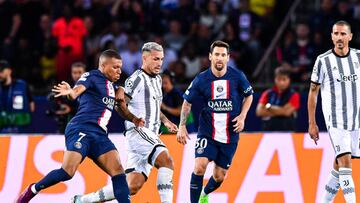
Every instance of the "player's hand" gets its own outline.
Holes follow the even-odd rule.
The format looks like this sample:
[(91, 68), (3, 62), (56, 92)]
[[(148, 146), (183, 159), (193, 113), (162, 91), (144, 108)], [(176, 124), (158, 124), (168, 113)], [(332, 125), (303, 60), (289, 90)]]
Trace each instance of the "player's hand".
[(145, 123), (145, 120), (142, 118), (138, 118), (136, 117), (132, 119), (132, 121), (137, 128), (143, 127)]
[(169, 130), (169, 132), (173, 133), (177, 133), (178, 132), (178, 128), (175, 124), (170, 121), (164, 123), (165, 127)]
[(239, 115), (233, 119), (232, 122), (235, 122), (234, 126), (233, 124), (234, 130), (234, 132), (239, 133), (244, 129), (245, 117), (241, 115)]
[(63, 81), (57, 85), (54, 86), (52, 90), (52, 92), (56, 93), (55, 97), (64, 96), (66, 96), (70, 94), (72, 90), (71, 86), (67, 83), (67, 82)]
[(308, 132), (311, 138), (311, 140), (312, 138), (317, 146), (317, 142), (319, 139), (319, 129), (317, 125), (318, 124), (309, 124)]
[(190, 139), (190, 137), (189, 136), (185, 125), (181, 125), (180, 124), (179, 129), (177, 133), (177, 141), (181, 144), (185, 145), (187, 143), (187, 139), (191, 140)]

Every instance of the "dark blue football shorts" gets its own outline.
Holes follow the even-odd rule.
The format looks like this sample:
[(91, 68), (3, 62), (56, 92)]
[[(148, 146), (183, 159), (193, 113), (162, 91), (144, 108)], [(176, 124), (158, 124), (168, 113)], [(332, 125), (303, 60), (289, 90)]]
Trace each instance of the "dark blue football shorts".
[(108, 137), (106, 133), (93, 132), (80, 129), (72, 128), (67, 128), (65, 132), (65, 139), (66, 149), (69, 151), (73, 151), (78, 152), (82, 155), (83, 159), (87, 156), (93, 160), (96, 160), (99, 156), (112, 150), (116, 150), (116, 147)]
[(227, 144), (225, 143), (221, 143), (212, 139), (208, 137), (203, 137), (198, 135), (197, 140), (195, 146), (195, 157), (205, 157), (209, 159), (210, 161), (214, 161), (216, 165), (220, 166), (222, 168), (227, 169), (230, 167), (232, 160), (237, 148), (238, 143), (231, 143)]

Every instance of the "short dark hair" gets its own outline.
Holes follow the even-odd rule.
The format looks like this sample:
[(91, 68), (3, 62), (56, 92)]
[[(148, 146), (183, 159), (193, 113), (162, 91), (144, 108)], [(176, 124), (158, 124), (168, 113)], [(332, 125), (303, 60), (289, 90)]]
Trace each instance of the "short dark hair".
[(104, 51), (103, 51), (100, 56), (100, 57), (113, 58), (120, 59), (120, 60), (122, 59), (118, 52), (112, 49), (108, 49)]
[(340, 20), (336, 22), (335, 21), (334, 25), (347, 26), (351, 34), (351, 26), (348, 22), (343, 20)]
[(286, 76), (290, 78), (291, 77), (291, 73), (290, 70), (287, 69), (281, 66), (279, 68), (278, 66), (275, 70), (275, 77), (282, 76)]
[(213, 42), (210, 47), (210, 53), (212, 53), (214, 48), (217, 47), (223, 47), (227, 49), (228, 55), (229, 53), (229, 48), (230, 50), (229, 44), (223, 41), (217, 40)]
[(175, 73), (169, 70), (164, 70), (161, 74), (162, 77), (169, 77), (170, 80), (173, 85), (175, 81)]
[(84, 68), (85, 71), (86, 69), (86, 65), (82, 62), (76, 62), (72, 64), (71, 67), (71, 68), (80, 67)]
[(0, 60), (0, 71), (1, 71), (7, 68), (10, 69), (11, 69), (11, 67), (8, 61), (4, 60)]

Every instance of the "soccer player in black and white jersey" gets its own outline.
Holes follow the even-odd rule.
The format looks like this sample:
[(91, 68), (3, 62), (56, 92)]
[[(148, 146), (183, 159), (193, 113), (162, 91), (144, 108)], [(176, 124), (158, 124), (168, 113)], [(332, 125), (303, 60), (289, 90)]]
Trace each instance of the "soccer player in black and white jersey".
[[(148, 42), (143, 45), (142, 50), (142, 68), (136, 71), (126, 80), (124, 90), (127, 97), (128, 110), (135, 115), (140, 115), (146, 120), (143, 128), (137, 128), (132, 122), (125, 122), (126, 145), (128, 154), (127, 166), (125, 171), (131, 195), (136, 194), (141, 188), (147, 179), (153, 166), (158, 169), (157, 183), (157, 187), (160, 197), (162, 203), (173, 203), (173, 185), (172, 181), (174, 165), (171, 157), (165, 145), (160, 139), (158, 134), (161, 122), (163, 122), (170, 132), (175, 133), (179, 130), (176, 125), (167, 119), (160, 109), (162, 101), (162, 80), (160, 75), (159, 75), (164, 56), (163, 47), (155, 42)], [(81, 196), (78, 195), (74, 197), (73, 202), (76, 203), (102, 202), (114, 199), (114, 194), (112, 185), (108, 185), (96, 192)]]
[(322, 202), (332, 202), (340, 187), (343, 191), (344, 197), (347, 203), (355, 203), (356, 199), (354, 182), (352, 176), (352, 169), (351, 158), (356, 157), (360, 157), (359, 140), (360, 116), (360, 82), (359, 78), (360, 74), (360, 51), (349, 47), (349, 42), (352, 38), (351, 27), (346, 21), (338, 21), (333, 25), (331, 34), (334, 48), (318, 56), (314, 66), (311, 78), (311, 84), (308, 98), (309, 134), (316, 144), (319, 140), (319, 130), (316, 123), (315, 114), (318, 93), (321, 88), (322, 102), (322, 108), (325, 120), (330, 137), (336, 156), (334, 163), (334, 167), (324, 188), (324, 194), (322, 198)]

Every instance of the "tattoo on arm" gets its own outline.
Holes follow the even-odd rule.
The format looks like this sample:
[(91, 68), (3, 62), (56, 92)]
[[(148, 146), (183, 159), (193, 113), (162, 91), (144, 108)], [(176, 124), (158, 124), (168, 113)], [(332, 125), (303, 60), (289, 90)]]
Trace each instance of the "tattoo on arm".
[(184, 100), (182, 107), (180, 118), (180, 125), (186, 125), (186, 122), (191, 110), (191, 104), (185, 101)]

